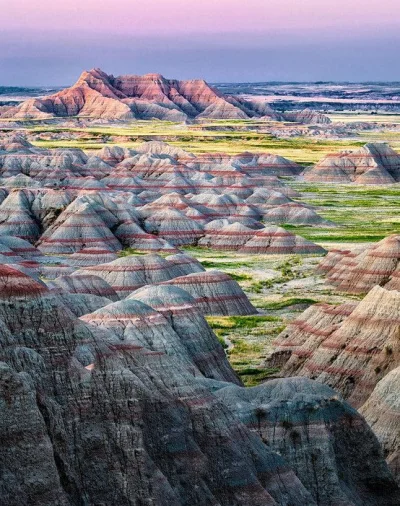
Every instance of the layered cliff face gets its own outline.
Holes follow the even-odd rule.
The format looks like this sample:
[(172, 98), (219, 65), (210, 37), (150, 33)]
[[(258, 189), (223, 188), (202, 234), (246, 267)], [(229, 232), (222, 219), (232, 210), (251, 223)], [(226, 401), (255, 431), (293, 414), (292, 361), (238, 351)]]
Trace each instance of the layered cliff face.
[[(81, 319), (76, 318), (61, 300), (59, 292), (52, 292), (25, 274), (3, 265), (0, 269), (1, 296), (0, 301), (0, 400), (1, 404), (0, 433), (2, 443), (0, 489), (3, 504), (10, 506), (20, 504), (77, 506), (81, 504), (234, 505), (308, 506), (319, 505), (374, 506), (399, 504), (400, 493), (382, 457), (377, 441), (362, 418), (329, 388), (306, 379), (280, 380), (252, 389), (245, 389), (238, 384), (211, 379), (202, 354), (212, 351), (214, 368), (220, 379), (230, 372), (224, 354), (214, 353), (218, 343), (210, 330), (203, 343), (201, 333), (189, 332), (190, 338), (186, 340), (185, 323), (191, 316), (182, 312), (182, 305), (191, 306), (191, 297), (165, 288), (138, 293), (138, 298), (112, 303)], [(178, 304), (168, 309), (166, 299), (173, 295)]]
[(382, 143), (369, 143), (358, 150), (349, 152), (335, 153), (328, 155), (316, 165), (304, 173), (305, 180), (315, 182), (357, 183), (362, 184), (391, 184), (400, 181), (400, 155), (386, 144)]
[(339, 392), (353, 405), (358, 408), (365, 403), (380, 380), (400, 364), (399, 323), (400, 317), (400, 291), (391, 291), (375, 286), (358, 305), (347, 305), (338, 306), (318, 305), (311, 307), (285, 329), (278, 337), (275, 343), (276, 349), (268, 359), (268, 363), (282, 366), (281, 374), (285, 376), (305, 376), (327, 384)]
[[(73, 86), (53, 95), (40, 99), (35, 98), (25, 102), (16, 110), (4, 112), (16, 118), (33, 118), (44, 119), (52, 117), (64, 117), (73, 116), (99, 118), (109, 120), (150, 119), (154, 118), (173, 121), (184, 121), (191, 118), (242, 119), (260, 115), (258, 108), (249, 103), (225, 96), (202, 80), (177, 81), (165, 79), (161, 74), (148, 74), (143, 76), (129, 75), (116, 77), (108, 75), (99, 69), (94, 69), (84, 72)], [(261, 115), (273, 118), (277, 117), (276, 113), (266, 105)]]

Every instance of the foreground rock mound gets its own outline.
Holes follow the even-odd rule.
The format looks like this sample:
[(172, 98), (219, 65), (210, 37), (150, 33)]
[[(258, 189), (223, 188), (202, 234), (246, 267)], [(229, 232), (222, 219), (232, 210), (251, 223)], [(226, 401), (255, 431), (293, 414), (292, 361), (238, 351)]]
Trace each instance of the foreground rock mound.
[(358, 150), (350, 152), (345, 152), (327, 155), (324, 159), (312, 168), (304, 173), (305, 180), (313, 182), (357, 183), (362, 184), (391, 184), (400, 181), (400, 155), (386, 144), (382, 143), (369, 143)]
[(400, 401), (398, 393), (400, 386), (400, 366), (385, 376), (378, 384), (369, 398), (360, 411), (373, 430), (381, 444), (389, 466), (400, 484), (400, 435), (399, 431), (400, 421)]
[[(191, 359), (184, 337), (173, 331), (165, 316), (142, 302), (129, 300), (114, 303), (84, 319), (93, 321), (94, 326), (76, 318), (53, 292), (38, 288), (35, 281), (26, 280), (17, 292), (9, 290), (9, 270), (1, 268), (2, 289), (6, 288), (7, 297), (0, 297), (0, 399), (2, 410), (0, 421), (0, 438), (2, 442), (0, 488), (3, 505), (30, 504), (34, 506), (77, 506), (81, 504), (153, 504), (165, 506), (217, 504), (224, 506), (316, 506), (337, 504), (361, 506), (387, 506), (399, 504), (400, 493), (381, 455), (378, 443), (361, 417), (324, 386), (309, 381), (301, 383), (284, 380), (250, 390), (204, 377)], [(285, 435), (285, 447), (272, 437), (274, 433)], [(186, 354), (177, 356), (172, 348), (177, 345)], [(301, 468), (301, 462), (309, 463), (311, 470)], [(149, 323), (157, 320), (156, 331)], [(280, 444), (282, 456), (274, 450)], [(334, 457), (338, 465), (330, 466)], [(162, 342), (165, 352), (158, 349)]]
[[(370, 481), (377, 474), (385, 473), (383, 465), (380, 469), (373, 468), (368, 457), (371, 447), (375, 447), (375, 437), (369, 430), (367, 423), (349, 406), (341, 401), (333, 390), (304, 378), (289, 378), (270, 381), (260, 386), (245, 389), (231, 385), (222, 388), (215, 393), (243, 422), (247, 427), (262, 438), (264, 442), (281, 455), (289, 463), (303, 483), (308, 483), (319, 504), (358, 504), (354, 497), (361, 496), (368, 503), (371, 492), (369, 486)], [(357, 445), (357, 453), (352, 456), (347, 451), (346, 444)], [(338, 477), (337, 471), (338, 467), (342, 470)], [(359, 439), (362, 432), (365, 439)]]
[(151, 254), (142, 256), (131, 256), (120, 258), (112, 262), (89, 267), (77, 271), (76, 275), (94, 275), (103, 279), (122, 297), (127, 296), (135, 290), (149, 284), (154, 284), (176, 278), (183, 274), (182, 270), (193, 272), (197, 272), (204, 269), (200, 264), (195, 262), (189, 263), (185, 257), (181, 262), (182, 266), (177, 262), (176, 258), (170, 261), (156, 254)]
[(53, 285), (60, 288), (68, 293), (90, 294), (108, 298), (113, 301), (120, 300), (115, 290), (102, 278), (92, 275), (76, 275), (74, 276), (62, 276), (54, 280)]

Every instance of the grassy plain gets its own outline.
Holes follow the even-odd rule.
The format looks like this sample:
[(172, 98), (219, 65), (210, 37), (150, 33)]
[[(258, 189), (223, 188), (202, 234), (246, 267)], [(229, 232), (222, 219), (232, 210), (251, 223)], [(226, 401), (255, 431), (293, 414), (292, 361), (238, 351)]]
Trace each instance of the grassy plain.
[[(79, 148), (89, 150), (100, 149), (106, 145), (115, 144), (125, 147), (134, 148), (144, 141), (155, 139), (161, 140), (196, 154), (212, 152), (217, 153), (239, 154), (245, 151), (260, 152), (267, 152), (283, 156), (304, 165), (308, 165), (317, 162), (324, 156), (339, 149), (350, 149), (360, 147), (363, 142), (356, 140), (331, 140), (295, 137), (284, 139), (280, 139), (261, 131), (273, 125), (279, 128), (283, 123), (252, 121), (215, 121), (210, 124), (185, 125), (176, 123), (156, 121), (137, 121), (127, 125), (122, 125), (87, 127), (58, 127), (54, 125), (46, 125), (28, 124), (23, 126), (31, 133), (38, 134), (42, 136), (33, 142), (36, 146), (47, 148)], [(56, 134), (71, 133), (73, 138), (59, 139), (50, 138)]]
[(400, 185), (386, 186), (365, 186), (294, 182), (287, 182), (293, 187), (300, 192), (302, 196), (296, 200), (315, 206), (317, 213), (338, 225), (334, 228), (320, 227), (284, 226), (292, 231), (326, 247), (332, 247), (331, 243), (353, 243), (377, 241), (393, 233), (400, 233)]
[[(155, 139), (163, 140), (196, 154), (211, 152), (237, 154), (247, 151), (260, 152), (268, 152), (286, 157), (304, 165), (314, 164), (327, 154), (343, 149), (353, 149), (372, 141), (389, 141), (394, 149), (400, 149), (400, 130), (391, 131), (391, 125), (400, 125), (400, 115), (338, 113), (329, 115), (332, 121), (350, 124), (357, 122), (369, 123), (376, 122), (389, 126), (378, 131), (356, 131), (347, 138), (333, 139), (305, 137), (277, 138), (264, 132), (271, 128), (278, 130), (286, 125), (282, 122), (251, 120), (215, 120), (208, 123), (187, 124), (158, 121), (137, 121), (126, 124), (66, 127), (55, 124), (48, 124), (38, 121), (21, 122), (21, 127), (35, 134), (40, 134), (44, 137), (33, 142), (35, 145), (47, 148), (79, 148), (89, 150), (100, 149), (106, 145), (116, 144), (133, 149), (143, 141)], [(55, 139), (51, 137), (58, 133), (71, 133), (73, 138), (69, 139)]]

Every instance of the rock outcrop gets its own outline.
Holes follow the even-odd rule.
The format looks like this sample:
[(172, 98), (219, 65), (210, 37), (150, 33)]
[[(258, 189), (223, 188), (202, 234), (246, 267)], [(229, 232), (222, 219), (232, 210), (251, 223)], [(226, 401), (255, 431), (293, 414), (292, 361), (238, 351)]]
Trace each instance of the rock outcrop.
[(397, 367), (385, 376), (377, 385), (365, 404), (359, 410), (373, 430), (383, 448), (384, 454), (389, 465), (399, 484), (400, 482), (400, 435), (399, 431), (400, 417), (400, 405), (398, 392), (400, 387), (400, 367)]
[(388, 290), (400, 290), (400, 235), (392, 235), (375, 244), (352, 251), (344, 250), (336, 250), (329, 252), (325, 259), (324, 258), (317, 269), (326, 276), (329, 283), (337, 287), (340, 291), (354, 293), (366, 293), (376, 285), (384, 286)]
[[(186, 342), (182, 327), (172, 327), (175, 318), (181, 318), (178, 307), (172, 308), (173, 320), (142, 301), (132, 299), (116, 302), (79, 319), (65, 306), (58, 295), (20, 272), (0, 266), (0, 399), (2, 410), (0, 421), (0, 438), (2, 442), (0, 488), (2, 503), (8, 506), (28, 503), (35, 506), (94, 504), (156, 504), (161, 506), (219, 504), (223, 506), (269, 505), (274, 506), (329, 506), (335, 504), (362, 506), (394, 506), (400, 502), (400, 491), (384, 461), (377, 441), (363, 419), (330, 389), (309, 380), (280, 380), (252, 389), (244, 389), (238, 384), (212, 379), (201, 372), (191, 338)], [(150, 302), (165, 304), (165, 290), (141, 294)], [(200, 347), (207, 350), (214, 336), (210, 332)]]
[[(368, 456), (371, 447), (375, 446), (375, 437), (368, 429), (368, 425), (355, 410), (343, 404), (335, 391), (304, 378), (273, 379), (260, 386), (245, 389), (232, 385), (226, 386), (216, 391), (216, 395), (235, 413), (250, 430), (259, 435), (267, 445), (284, 457), (302, 481), (310, 484), (313, 496), (319, 504), (356, 504), (358, 499), (352, 499), (349, 503), (349, 497), (356, 497), (360, 495), (368, 502), (371, 493), (368, 478), (384, 471), (384, 465), (380, 470), (371, 468)], [(349, 456), (345, 444), (357, 445), (357, 455)], [(365, 439), (359, 444), (360, 431), (365, 434)], [(339, 477), (337, 472), (338, 468), (342, 470)], [(392, 499), (388, 493), (388, 503)], [(348, 480), (350, 474), (352, 479)]]
[(309, 124), (313, 125), (322, 124), (326, 125), (331, 123), (330, 118), (326, 115), (317, 111), (310, 109), (305, 109), (297, 111), (287, 112), (283, 113), (283, 118), (288, 121), (291, 121), (303, 124)]
[(54, 117), (80, 117), (99, 118), (107, 120), (156, 119), (175, 121), (183, 121), (193, 118), (228, 119), (245, 119), (255, 116), (280, 117), (266, 104), (261, 112), (256, 104), (224, 95), (201, 79), (184, 81), (166, 79), (161, 74), (147, 74), (143, 76), (131, 75), (118, 76), (108, 75), (98, 68), (88, 71), (84, 71), (74, 85), (55, 94), (40, 98), (29, 99), (16, 109), (4, 111), (5, 116), (17, 119), (25, 118), (46, 119)]
[(358, 305), (331, 306), (318, 304), (310, 307), (297, 319), (290, 324), (276, 339), (274, 351), (267, 360), (268, 364), (281, 367), (281, 374), (285, 376), (305, 376), (327, 384), (339, 392), (353, 405), (358, 408), (365, 403), (380, 380), (400, 364), (399, 322), (400, 318), (400, 291), (391, 291), (375, 286)]
[(400, 155), (386, 144), (382, 143), (369, 143), (358, 150), (332, 154), (328, 155), (316, 165), (304, 173), (304, 179), (313, 182), (325, 182), (371, 184), (379, 185), (382, 184), (391, 184), (400, 181)]

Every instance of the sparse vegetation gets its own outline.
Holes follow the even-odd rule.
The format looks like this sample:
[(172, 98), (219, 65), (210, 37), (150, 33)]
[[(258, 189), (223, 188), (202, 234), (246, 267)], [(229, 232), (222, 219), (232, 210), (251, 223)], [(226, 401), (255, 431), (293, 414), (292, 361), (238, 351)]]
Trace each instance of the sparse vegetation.
[(291, 298), (286, 300), (278, 301), (273, 301), (265, 302), (262, 306), (258, 306), (264, 309), (269, 310), (279, 310), (298, 305), (311, 305), (316, 303), (315, 299), (303, 298)]
[(241, 378), (245, 385), (249, 386), (253, 386), (263, 381), (279, 371), (275, 368), (266, 368), (262, 366), (263, 359), (270, 348), (273, 338), (285, 328), (280, 317), (268, 315), (253, 315), (251, 316), (207, 317), (208, 322), (220, 341), (227, 353), (230, 361), (233, 367)]
[(140, 251), (142, 250), (137, 250), (133, 248), (126, 248), (118, 252), (118, 256), (123, 257), (133, 255), (144, 255), (148, 252)]

